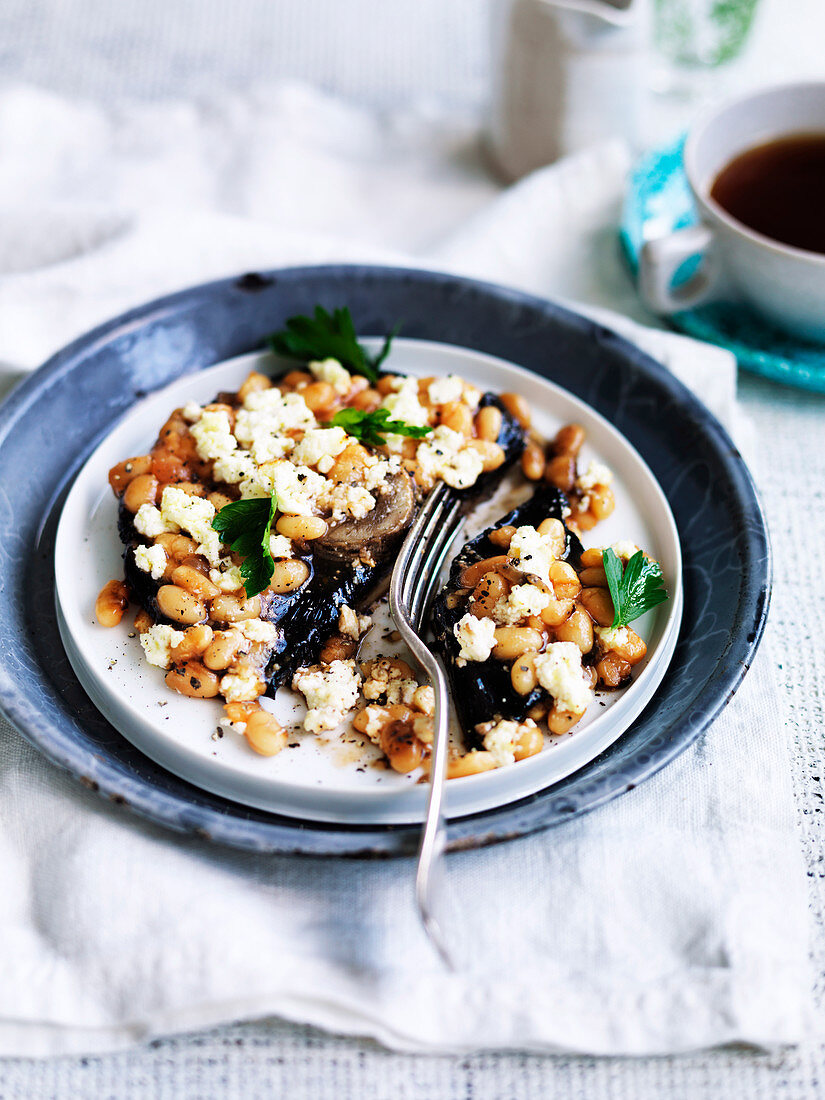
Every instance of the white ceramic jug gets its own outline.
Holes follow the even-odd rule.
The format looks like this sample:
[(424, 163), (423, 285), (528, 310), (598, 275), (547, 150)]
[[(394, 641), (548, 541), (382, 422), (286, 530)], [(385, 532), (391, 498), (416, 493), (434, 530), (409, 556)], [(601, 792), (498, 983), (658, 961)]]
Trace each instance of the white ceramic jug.
[(647, 0), (496, 0), (493, 12), (493, 90), (488, 142), (495, 166), (510, 181), (561, 156), (608, 137), (623, 136), (633, 143), (638, 135), (644, 86), (644, 53), (647, 42)]

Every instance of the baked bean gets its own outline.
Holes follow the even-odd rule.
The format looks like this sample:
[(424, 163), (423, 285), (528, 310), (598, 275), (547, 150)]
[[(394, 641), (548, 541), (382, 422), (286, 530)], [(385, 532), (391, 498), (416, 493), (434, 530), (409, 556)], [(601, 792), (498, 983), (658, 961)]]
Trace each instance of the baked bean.
[(595, 486), (589, 493), (590, 498), (589, 509), (597, 521), (602, 521), (611, 515), (615, 507), (615, 498), (612, 489), (607, 486)]
[(238, 398), (242, 403), (251, 393), (261, 391), (272, 388), (272, 382), (268, 376), (256, 371), (252, 371), (242, 385), (238, 391)]
[(544, 474), (545, 480), (565, 492), (570, 492), (575, 484), (576, 474), (576, 461), (572, 456), (562, 454), (550, 459), (546, 465)]
[(175, 483), (175, 488), (179, 489), (188, 495), (194, 497), (204, 497), (207, 495), (205, 487), (201, 484), (189, 481), (183, 481)]
[(223, 671), (231, 664), (245, 640), (240, 631), (231, 629), (224, 631), (217, 631), (213, 632), (212, 640), (203, 653), (203, 662), (207, 668), (217, 671)]
[(419, 766), (425, 754), (425, 746), (415, 734), (414, 729), (415, 713), (401, 703), (388, 707), (388, 721), (383, 727), (380, 734), (380, 744), (394, 771), (407, 774)]
[(541, 730), (537, 727), (528, 727), (524, 729), (514, 750), (515, 761), (519, 761), (541, 752), (544, 746), (544, 740)]
[(509, 582), (499, 574), (495, 572), (489, 572), (482, 576), (473, 592), (472, 602), (470, 606), (471, 613), (477, 618), (491, 617), (495, 606), (500, 599), (505, 599), (510, 591)]
[(137, 613), (134, 620), (134, 631), (139, 634), (145, 633), (154, 625), (154, 621), (151, 615), (142, 608), (140, 608)]
[(234, 723), (247, 722), (250, 716), (257, 711), (261, 709), (259, 703), (252, 701), (247, 702), (232, 702), (224, 704), (224, 711), (229, 722)]
[(200, 624), (188, 628), (184, 633), (184, 638), (178, 645), (174, 647), (172, 655), (175, 662), (186, 661), (196, 657), (200, 657), (211, 643), (213, 636), (212, 628), (206, 624)]
[(315, 412), (334, 404), (336, 400), (336, 394), (334, 388), (330, 383), (323, 381), (313, 381), (301, 389), (301, 395), (311, 411)]
[(288, 538), (310, 540), (322, 537), (328, 531), (328, 525), (323, 518), (312, 516), (281, 515), (276, 522), (276, 531)]
[(603, 550), (596, 548), (590, 548), (583, 551), (580, 560), (581, 564), (584, 569), (591, 568), (598, 568), (603, 566)]
[(274, 756), (286, 746), (288, 738), (286, 732), (274, 715), (260, 708), (256, 710), (247, 718), (244, 735), (251, 748), (261, 756)]
[(604, 588), (608, 587), (607, 577), (604, 568), (600, 566), (596, 566), (583, 569), (579, 576), (582, 585), (586, 587), (599, 587)]
[(152, 469), (152, 459), (149, 454), (128, 459), (121, 462), (111, 468), (108, 476), (110, 485), (116, 495), (120, 496), (135, 477), (150, 473)]
[(582, 653), (589, 653), (594, 643), (594, 634), (592, 620), (585, 610), (580, 607), (576, 607), (568, 618), (555, 628), (556, 640), (564, 642), (572, 642), (578, 646)]
[(338, 481), (346, 481), (354, 471), (364, 468), (369, 453), (357, 442), (353, 441), (337, 456), (328, 476)]
[(511, 667), (511, 680), (514, 690), (521, 695), (529, 695), (537, 685), (537, 677), (535, 667), (535, 658), (537, 654), (531, 651), (523, 654), (514, 661)]
[(127, 485), (123, 495), (123, 504), (131, 513), (136, 514), (143, 504), (155, 504), (158, 496), (159, 481), (151, 472), (135, 476)]
[(468, 776), (495, 769), (497, 765), (493, 754), (487, 751), (473, 750), (464, 755), (450, 760), (447, 766), (447, 779), (453, 779)]
[(530, 651), (537, 651), (541, 648), (543, 641), (542, 635), (537, 631), (528, 627), (496, 627), (495, 632), (495, 645), (492, 656), (500, 660), (511, 660)]
[(509, 413), (516, 419), (522, 428), (529, 429), (531, 422), (531, 415), (529, 403), (523, 395), (517, 393), (507, 392), (501, 394), (499, 398), (501, 402)]
[(508, 548), (516, 531), (515, 527), (511, 525), (506, 525), (491, 532), (488, 539), (495, 545), (504, 548)]
[(499, 468), (505, 462), (506, 456), (502, 447), (496, 443), (481, 439), (470, 439), (468, 443), (469, 447), (475, 450), (480, 454), (482, 461), (482, 471), (489, 472)]
[(219, 511), (228, 504), (233, 503), (233, 498), (222, 492), (216, 490), (209, 493), (207, 498), (214, 507), (217, 513)]
[(232, 594), (222, 594), (214, 598), (211, 605), (211, 616), (214, 621), (221, 622), (235, 622), (260, 617), (261, 601), (258, 595), (248, 599)]
[(585, 438), (585, 430), (580, 425), (573, 423), (561, 428), (554, 438), (553, 447), (556, 454), (577, 457)]
[(101, 590), (96, 599), (95, 608), (96, 617), (100, 625), (106, 627), (113, 627), (119, 624), (129, 602), (129, 589), (124, 580), (112, 579)]
[(579, 600), (594, 621), (599, 625), (605, 627), (611, 626), (615, 616), (614, 606), (608, 590), (603, 588), (597, 587), (593, 588), (583, 588), (580, 595)]
[(466, 588), (474, 588), (485, 573), (494, 572), (512, 567), (512, 561), (505, 555), (499, 555), (477, 562), (466, 567), (460, 575), (460, 584)]
[(587, 685), (591, 690), (595, 689), (598, 680), (598, 676), (595, 667), (587, 665), (589, 666), (583, 666), (583, 676)]
[(188, 591), (174, 584), (160, 586), (157, 592), (157, 601), (162, 614), (167, 618), (177, 622), (193, 625), (205, 621), (207, 617), (206, 605)]
[(175, 568), (171, 576), (172, 584), (184, 589), (198, 599), (207, 601), (212, 599), (220, 593), (220, 589), (210, 579), (197, 569), (188, 564), (181, 564)]
[(567, 562), (558, 560), (551, 563), (548, 574), (556, 597), (560, 599), (568, 599), (575, 598), (581, 590), (582, 584), (573, 567)]
[(381, 394), (373, 388), (369, 387), (358, 392), (351, 396), (348, 401), (349, 406), (361, 410), (369, 412), (375, 411), (381, 404), (382, 400)]
[(547, 518), (540, 523), (537, 529), (540, 535), (545, 539), (556, 558), (562, 558), (566, 548), (566, 535), (564, 526), (560, 520), (555, 518)]
[(554, 628), (565, 622), (573, 611), (575, 605), (573, 599), (559, 599), (552, 595), (547, 605), (542, 611), (540, 615), (542, 622), (546, 625)]
[(180, 561), (190, 556), (196, 555), (198, 543), (185, 535), (170, 533), (162, 533), (154, 540), (163, 547), (170, 559)]
[(301, 587), (308, 580), (310, 573), (309, 566), (303, 561), (299, 559), (288, 559), (275, 561), (272, 576), (267, 589), (276, 594), (284, 594), (292, 592)]
[(313, 380), (312, 375), (308, 372), (295, 369), (288, 372), (279, 380), (282, 386), (292, 389), (310, 384)]
[(384, 397), (395, 391), (395, 383), (400, 380), (397, 375), (385, 375), (378, 379), (375, 387)]
[(598, 661), (595, 666), (599, 681), (607, 688), (617, 688), (630, 675), (631, 667), (630, 663), (615, 653), (611, 651)]
[(551, 709), (547, 716), (547, 723), (550, 733), (557, 736), (566, 733), (579, 721), (581, 714), (576, 714), (569, 711), (563, 710), (554, 705)]
[(167, 686), (183, 695), (195, 698), (213, 698), (219, 694), (219, 678), (198, 661), (190, 660), (181, 667), (173, 667), (167, 674), (165, 680)]
[(330, 637), (324, 645), (319, 655), (319, 661), (328, 664), (336, 660), (348, 660), (354, 657), (358, 647), (357, 640), (337, 634)]
[(537, 443), (533, 441), (529, 441), (526, 445), (521, 457), (521, 467), (524, 474), (529, 480), (537, 481), (541, 479), (544, 473), (546, 461), (543, 448)]
[(634, 665), (643, 659), (646, 654), (646, 644), (637, 633), (627, 626), (627, 636), (626, 640), (611, 645), (608, 651), (616, 654), (623, 659), (630, 665)]
[(483, 440), (494, 442), (498, 439), (502, 429), (503, 417), (501, 410), (496, 405), (488, 405), (479, 410), (475, 419), (475, 426), (478, 437)]
[(472, 436), (473, 426), (473, 416), (468, 406), (458, 401), (452, 401), (443, 405), (440, 410), (440, 423), (447, 427), (468, 437)]
[(546, 715), (548, 713), (549, 707), (546, 702), (540, 702), (533, 705), (528, 711), (526, 716), (536, 722), (541, 721)]

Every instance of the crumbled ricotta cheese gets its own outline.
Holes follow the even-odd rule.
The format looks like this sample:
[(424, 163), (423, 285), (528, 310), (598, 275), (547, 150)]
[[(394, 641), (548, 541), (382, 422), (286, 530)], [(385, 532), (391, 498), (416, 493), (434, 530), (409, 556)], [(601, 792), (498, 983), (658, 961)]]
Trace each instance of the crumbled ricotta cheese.
[(228, 484), (235, 484), (255, 476), (256, 464), (249, 452), (242, 450), (235, 450), (222, 457), (217, 458), (213, 467), (213, 475), (216, 481), (224, 482)]
[(418, 477), (426, 488), (432, 485), (438, 478), (455, 488), (465, 488), (474, 484), (483, 469), (483, 461), (479, 451), (467, 446), (467, 441), (463, 435), (441, 424), (418, 446), (416, 453)]
[(148, 538), (154, 538), (163, 533), (171, 532), (175, 533), (179, 531), (179, 527), (162, 516), (161, 511), (152, 504), (142, 504), (134, 519), (134, 525), (137, 531)]
[(231, 564), (227, 566), (223, 563), (221, 569), (210, 569), (210, 580), (220, 588), (224, 592), (234, 592), (240, 589), (244, 585), (244, 580), (239, 568)]
[(314, 428), (307, 431), (292, 453), (292, 461), (296, 464), (310, 466), (317, 466), (320, 460), (326, 456), (335, 457), (343, 451), (349, 442), (349, 437), (342, 427), (331, 427), (329, 428)]
[(236, 413), (235, 434), (239, 443), (251, 452), (256, 463), (260, 464), (281, 458), (293, 448), (295, 442), (284, 433), (297, 429), (307, 430), (316, 427), (316, 421), (300, 394), (294, 393), (283, 395), (275, 388), (252, 392), (247, 397), (242, 408)]
[(440, 405), (461, 400), (464, 388), (464, 382), (460, 377), (453, 375), (448, 375), (431, 382), (428, 388), (428, 396), (433, 405)]
[(489, 618), (480, 619), (468, 612), (453, 628), (453, 632), (461, 647), (458, 657), (458, 662), (474, 661), (481, 662), (485, 661), (489, 658), (495, 643), (495, 622)]
[(311, 361), (308, 365), (309, 370), (315, 379), (326, 382), (332, 385), (336, 393), (340, 396), (344, 396), (348, 394), (352, 386), (352, 376), (341, 364), (337, 359), (330, 358), (320, 361)]
[(504, 625), (513, 626), (530, 616), (537, 616), (547, 607), (550, 601), (550, 594), (534, 585), (528, 584), (515, 586), (506, 597), (498, 600), (493, 609), (492, 616), (497, 623)]
[(355, 609), (343, 603), (339, 610), (338, 629), (340, 633), (357, 641), (371, 626), (372, 620), (369, 615), (359, 615)]
[(279, 630), (273, 623), (255, 618), (238, 622), (235, 626), (250, 642), (272, 644), (279, 638)]
[(189, 400), (182, 410), (182, 416), (187, 422), (192, 423), (199, 420), (204, 411), (203, 407), (193, 400)]
[(373, 743), (380, 746), (380, 736), (383, 728), (389, 717), (387, 709), (382, 706), (370, 705), (365, 708), (367, 719), (365, 733)]
[(271, 556), (275, 559), (291, 558), (293, 554), (292, 540), (287, 537), (280, 534), (271, 534), (269, 544)]
[(318, 503), (322, 509), (331, 512), (331, 518), (335, 523), (349, 516), (356, 519), (361, 519), (374, 509), (376, 502), (375, 498), (364, 486), (329, 481), (325, 481), (321, 491), (318, 496)]
[(237, 448), (237, 440), (232, 432), (229, 416), (225, 410), (204, 410), (197, 422), (192, 424), (190, 431), (195, 439), (199, 457), (207, 461), (228, 458)]
[(242, 667), (235, 672), (225, 674), (220, 681), (220, 691), (227, 702), (244, 702), (253, 701), (261, 695), (265, 686), (262, 676), (254, 668)]
[(527, 719), (522, 723), (510, 720), (501, 719), (493, 724), (487, 722), (481, 728), (485, 731), (483, 737), (483, 748), (492, 754), (498, 767), (509, 765), (515, 763), (515, 754), (519, 747), (523, 734), (529, 730), (538, 728), (532, 719)]
[(551, 565), (556, 560), (550, 539), (543, 536), (532, 526), (525, 525), (516, 529), (509, 546), (508, 557), (512, 559), (517, 568), (523, 572), (537, 577), (547, 585), (551, 586), (549, 571)]
[(629, 628), (625, 626), (614, 628), (606, 628), (597, 626), (594, 631), (600, 641), (606, 649), (614, 649), (626, 647), (631, 643), (631, 636)]
[(387, 705), (405, 704), (410, 705), (414, 702), (416, 691), (421, 687), (414, 678), (405, 677), (402, 669), (396, 663), (381, 657), (368, 666), (368, 675), (363, 685), (363, 696), (370, 701), (380, 700)]
[(335, 463), (335, 459), (330, 455), (325, 455), (318, 461), (317, 466), (318, 471), (323, 474), (327, 474), (333, 467)]
[(581, 659), (581, 651), (574, 642), (555, 642), (549, 644), (544, 652), (533, 659), (539, 683), (554, 699), (560, 708), (574, 714), (582, 714), (586, 709), (592, 696), (592, 692), (584, 677)]
[(578, 477), (576, 481), (576, 487), (586, 492), (592, 489), (598, 485), (609, 486), (613, 479), (613, 472), (605, 465), (591, 460), (588, 466), (586, 472)]
[(628, 540), (622, 540), (611, 545), (610, 549), (612, 549), (615, 554), (620, 560), (626, 564), (633, 555), (638, 552), (640, 548), (636, 545)]
[(308, 709), (303, 727), (310, 732), (319, 732), (335, 728), (357, 704), (361, 679), (354, 662), (336, 660), (325, 666), (311, 666), (297, 670), (292, 681), (292, 687), (304, 695)]
[[(396, 419), (413, 426), (426, 426), (428, 422), (428, 410), (418, 401), (418, 380), (412, 377), (395, 380), (396, 389), (385, 397), (381, 405), (392, 413), (392, 419)], [(386, 435), (386, 443), (389, 451), (399, 451), (403, 445), (405, 437), (391, 433)]]
[(172, 649), (179, 645), (184, 639), (184, 633), (164, 624), (156, 624), (140, 635), (140, 642), (145, 654), (148, 663), (161, 668), (168, 669), (172, 660)]
[(165, 522), (174, 524), (186, 531), (198, 542), (198, 553), (203, 554), (212, 565), (218, 566), (221, 559), (221, 541), (219, 535), (212, 527), (212, 521), (216, 513), (211, 501), (190, 495), (174, 486), (165, 486), (161, 502), (161, 516)]
[(279, 510), (283, 513), (308, 516), (316, 513), (316, 501), (320, 493), (326, 489), (328, 484), (327, 479), (305, 466), (297, 466), (285, 459), (281, 459), (261, 465), (256, 473), (254, 482), (246, 482), (242, 487), (242, 495), (268, 495), (274, 488), (277, 498)]
[(151, 575), (152, 579), (157, 580), (161, 579), (165, 571), (167, 562), (167, 556), (163, 547), (156, 544), (148, 547), (143, 545), (137, 546), (134, 550), (135, 563), (139, 569)]
[(386, 460), (374, 455), (368, 455), (362, 470), (362, 480), (365, 488), (372, 491), (383, 486), (389, 477), (400, 469), (400, 458), (396, 455), (392, 455)]

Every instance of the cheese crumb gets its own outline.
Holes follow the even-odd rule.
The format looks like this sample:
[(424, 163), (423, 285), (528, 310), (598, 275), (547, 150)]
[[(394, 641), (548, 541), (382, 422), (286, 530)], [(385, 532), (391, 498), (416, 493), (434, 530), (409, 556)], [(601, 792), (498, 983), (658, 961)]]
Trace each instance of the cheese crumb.
[(510, 720), (502, 719), (494, 723), (485, 723), (479, 728), (483, 735), (483, 743), (484, 749), (492, 754), (498, 767), (506, 766), (515, 763), (515, 754), (520, 747), (521, 738), (526, 732), (538, 728), (533, 720), (527, 719), (522, 723)]
[(574, 642), (556, 642), (548, 644), (546, 650), (533, 659), (539, 683), (554, 699), (560, 708), (572, 714), (582, 714), (586, 710), (593, 693), (584, 677), (581, 659), (581, 652)]
[(272, 623), (258, 618), (241, 621), (234, 625), (250, 642), (257, 643), (273, 644), (279, 638), (279, 629)]
[(528, 584), (515, 586), (506, 597), (499, 599), (493, 607), (492, 616), (495, 621), (502, 625), (513, 626), (530, 616), (538, 616), (549, 605), (551, 595), (534, 585)]
[(133, 521), (137, 531), (148, 538), (154, 538), (163, 533), (177, 533), (180, 527), (163, 517), (160, 510), (152, 504), (142, 504)]
[(273, 559), (278, 559), (291, 558), (293, 555), (293, 548), (291, 539), (280, 534), (271, 534), (269, 542), (270, 553)]
[(551, 587), (549, 568), (556, 559), (550, 539), (543, 536), (532, 526), (525, 525), (517, 528), (512, 538), (508, 551), (508, 555), (522, 572), (538, 577), (546, 586)]
[(169, 669), (172, 659), (171, 650), (180, 644), (184, 638), (184, 633), (164, 624), (156, 624), (140, 635), (140, 642), (145, 654), (147, 662), (152, 665), (165, 669)]
[(210, 569), (210, 580), (219, 587), (221, 591), (229, 593), (237, 591), (243, 587), (244, 581), (243, 577), (238, 566), (232, 565), (227, 566), (223, 562), (220, 569)]
[(174, 486), (167, 486), (163, 491), (161, 503), (161, 516), (165, 522), (175, 524), (180, 528), (188, 532), (199, 543), (197, 552), (206, 557), (210, 564), (217, 566), (220, 562), (222, 549), (220, 537), (211, 525), (216, 512), (211, 502), (205, 499), (190, 495)]
[[(396, 390), (385, 397), (381, 405), (392, 413), (392, 418), (413, 426), (427, 426), (429, 414), (427, 409), (421, 405), (418, 399), (418, 380), (413, 377), (395, 379)], [(386, 435), (386, 443), (389, 451), (399, 451), (403, 446), (405, 437), (391, 433)]]
[(342, 427), (332, 427), (328, 428), (314, 428), (307, 431), (296, 447), (292, 455), (292, 460), (295, 464), (309, 466), (317, 466), (321, 459), (327, 456), (334, 458), (344, 450), (350, 439)]
[(263, 678), (255, 669), (243, 667), (234, 672), (225, 674), (220, 681), (220, 691), (227, 702), (244, 702), (253, 701), (259, 697), (263, 692), (265, 685)]
[(165, 571), (167, 562), (167, 556), (163, 547), (157, 544), (149, 547), (143, 545), (137, 546), (134, 550), (135, 563), (139, 569), (151, 575), (152, 579), (157, 580), (161, 579)]
[(333, 358), (328, 358), (321, 361), (310, 361), (308, 365), (309, 370), (315, 379), (329, 383), (339, 396), (346, 396), (352, 387), (352, 376), (342, 365), (339, 361)]
[(610, 548), (621, 561), (626, 564), (635, 553), (639, 552), (640, 548), (635, 544), (628, 540), (624, 540), (612, 544)]
[(467, 488), (475, 483), (483, 469), (483, 459), (478, 451), (467, 445), (467, 439), (461, 434), (441, 424), (420, 444), (416, 452), (417, 480), (421, 480), (423, 488), (429, 488), (439, 478), (455, 489)]
[(606, 649), (614, 649), (626, 647), (631, 643), (631, 637), (629, 628), (625, 626), (613, 628), (605, 628), (596, 626), (595, 633), (600, 641)]
[(613, 479), (613, 472), (605, 465), (591, 460), (588, 466), (586, 472), (578, 477), (576, 481), (576, 487), (586, 492), (596, 487), (597, 485), (606, 486), (610, 485)]
[(495, 622), (489, 618), (480, 619), (467, 612), (453, 628), (453, 632), (461, 647), (457, 663), (469, 661), (483, 662), (489, 658), (495, 643)]
[(292, 688), (304, 695), (308, 709), (303, 728), (312, 733), (334, 729), (357, 704), (361, 679), (353, 660), (342, 661), (336, 660), (325, 666), (311, 666), (297, 670), (292, 681)]
[(226, 458), (237, 449), (237, 441), (232, 432), (229, 417), (225, 410), (204, 410), (197, 422), (192, 424), (190, 431), (196, 441), (198, 455), (206, 461)]
[(363, 684), (363, 698), (373, 701), (380, 701), (388, 706), (400, 704), (412, 705), (415, 701), (416, 693), (421, 687), (415, 678), (406, 677), (403, 671), (392, 659), (378, 658), (364, 667), (368, 675)]
[(428, 395), (432, 404), (440, 405), (461, 400), (464, 388), (464, 382), (460, 377), (453, 375), (448, 375), (431, 382), (428, 388)]
[(360, 615), (352, 608), (343, 603), (339, 610), (338, 629), (340, 633), (357, 641), (369, 628), (373, 624), (370, 615)]

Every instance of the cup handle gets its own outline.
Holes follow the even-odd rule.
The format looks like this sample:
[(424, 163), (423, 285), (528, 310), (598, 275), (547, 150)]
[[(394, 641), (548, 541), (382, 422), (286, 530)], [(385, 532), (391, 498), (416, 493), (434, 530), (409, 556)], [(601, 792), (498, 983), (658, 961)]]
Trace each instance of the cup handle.
[[(666, 236), (646, 242), (640, 253), (639, 274), (639, 291), (645, 303), (656, 313), (671, 313), (690, 308), (714, 296), (720, 283), (720, 273), (715, 256), (713, 233), (707, 226), (700, 224), (676, 231)], [(685, 281), (674, 287), (673, 279), (682, 264), (694, 257), (700, 257), (699, 268)]]

